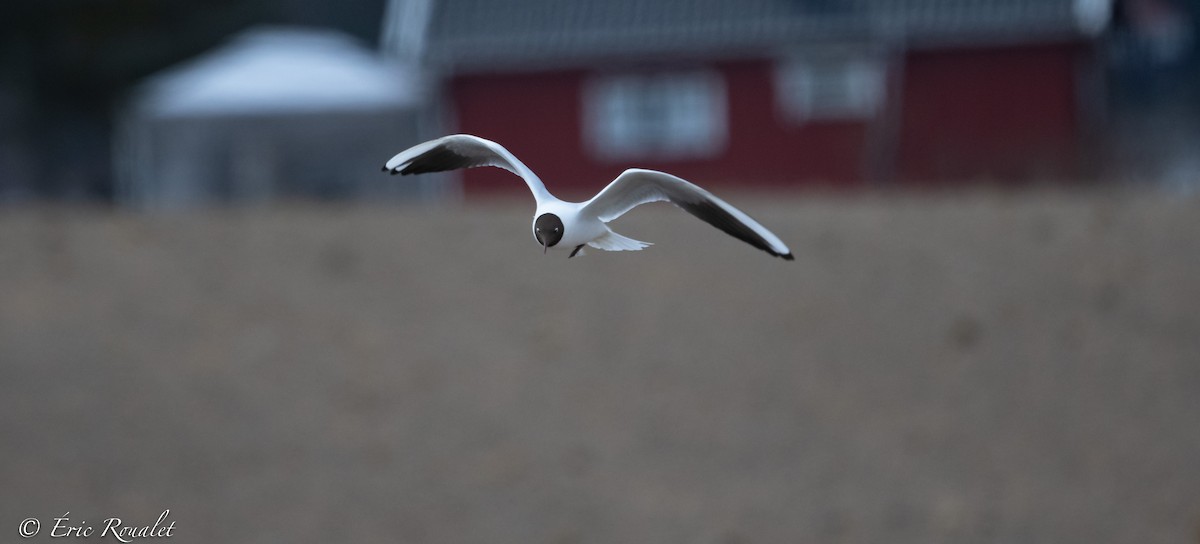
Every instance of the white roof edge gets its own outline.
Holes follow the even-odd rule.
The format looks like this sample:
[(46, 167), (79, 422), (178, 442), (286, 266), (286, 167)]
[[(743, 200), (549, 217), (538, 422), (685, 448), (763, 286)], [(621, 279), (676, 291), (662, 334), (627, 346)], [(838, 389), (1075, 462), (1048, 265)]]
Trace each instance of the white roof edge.
[(1088, 36), (1094, 36), (1100, 34), (1110, 23), (1113, 11), (1113, 0), (1074, 0), (1072, 8), (1077, 26), (1081, 32)]
[(132, 104), (139, 114), (162, 117), (221, 115), (245, 115), (354, 110), (391, 109), (414, 105), (420, 99), (421, 91), (416, 71), (412, 66), (384, 58), (348, 35), (330, 29), (278, 26), (260, 26), (238, 33), (217, 47), (195, 58), (150, 76), (139, 88)]

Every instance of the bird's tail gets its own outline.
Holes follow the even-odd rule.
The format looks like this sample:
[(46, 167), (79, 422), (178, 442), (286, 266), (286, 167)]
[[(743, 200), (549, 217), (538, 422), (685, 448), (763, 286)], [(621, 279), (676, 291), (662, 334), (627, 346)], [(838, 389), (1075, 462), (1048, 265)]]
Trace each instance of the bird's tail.
[(638, 251), (653, 244), (636, 240), (623, 236), (612, 231), (608, 230), (605, 234), (587, 243), (587, 245), (601, 250), (610, 251)]

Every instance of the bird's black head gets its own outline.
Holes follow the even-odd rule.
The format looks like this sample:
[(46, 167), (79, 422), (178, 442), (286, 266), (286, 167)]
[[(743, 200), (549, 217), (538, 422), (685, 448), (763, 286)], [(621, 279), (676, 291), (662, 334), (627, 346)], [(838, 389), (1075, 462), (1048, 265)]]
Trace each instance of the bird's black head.
[(534, 234), (535, 238), (539, 244), (543, 245), (544, 249), (555, 246), (562, 238), (564, 233), (564, 225), (559, 217), (551, 213), (547, 213), (539, 216), (534, 223)]

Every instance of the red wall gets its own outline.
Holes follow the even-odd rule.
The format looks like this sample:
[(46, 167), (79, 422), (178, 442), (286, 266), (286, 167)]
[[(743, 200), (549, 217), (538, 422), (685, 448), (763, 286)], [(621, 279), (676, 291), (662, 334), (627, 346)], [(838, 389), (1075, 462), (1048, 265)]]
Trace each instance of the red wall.
[[(459, 76), (449, 83), (458, 124), (457, 131), (489, 138), (505, 146), (539, 175), (555, 194), (563, 198), (585, 198), (596, 192), (627, 167), (639, 167), (663, 170), (707, 186), (779, 186), (814, 182), (827, 184), (854, 185), (861, 180), (865, 126), (859, 122), (833, 122), (798, 124), (776, 116), (776, 101), (773, 95), (773, 64), (767, 61), (721, 63), (715, 66), (725, 75), (729, 101), (729, 140), (724, 152), (711, 160), (608, 162), (592, 158), (583, 143), (582, 84), (589, 73), (581, 70), (531, 73)], [(519, 181), (496, 169), (472, 169), (465, 174), (467, 195), (524, 189)]]
[(897, 155), (898, 178), (913, 184), (986, 178), (997, 180), (1023, 180), (1072, 175), (1077, 169), (1078, 110), (1076, 68), (1081, 46), (1067, 44), (996, 49), (964, 49), (910, 52), (906, 59), (902, 93), (903, 98)]
[[(1010, 180), (1073, 174), (1077, 169), (1077, 105), (1076, 62), (1082, 47), (1065, 44), (1045, 46), (915, 51), (905, 57), (899, 114), (880, 117), (898, 123), (892, 145), (868, 145), (869, 125), (857, 121), (797, 123), (777, 113), (773, 82), (774, 64), (768, 60), (720, 63), (713, 66), (725, 75), (729, 99), (729, 139), (725, 151), (711, 160), (608, 162), (591, 157), (583, 143), (582, 85), (590, 72), (582, 70), (461, 76), (451, 79), (449, 90), (457, 120), (456, 130), (495, 140), (513, 152), (543, 179), (554, 194), (567, 199), (588, 198), (628, 166), (664, 170), (707, 186), (771, 187), (819, 184), (852, 187), (863, 184), (869, 149), (891, 155), (890, 160), (873, 162), (902, 181), (915, 183), (982, 178)], [(465, 173), (466, 194), (519, 193), (525, 190), (520, 181), (497, 169), (479, 168)]]

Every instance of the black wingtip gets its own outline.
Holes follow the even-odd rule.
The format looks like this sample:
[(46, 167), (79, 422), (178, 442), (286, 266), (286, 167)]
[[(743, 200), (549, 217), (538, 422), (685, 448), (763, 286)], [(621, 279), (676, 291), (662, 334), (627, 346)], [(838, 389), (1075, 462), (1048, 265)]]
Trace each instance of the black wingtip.
[(794, 257), (793, 254), (789, 252), (789, 253), (779, 256), (785, 260), (790, 261), (794, 261)]
[(382, 167), (381, 171), (386, 172), (390, 171), (390, 170), (386, 165)]

